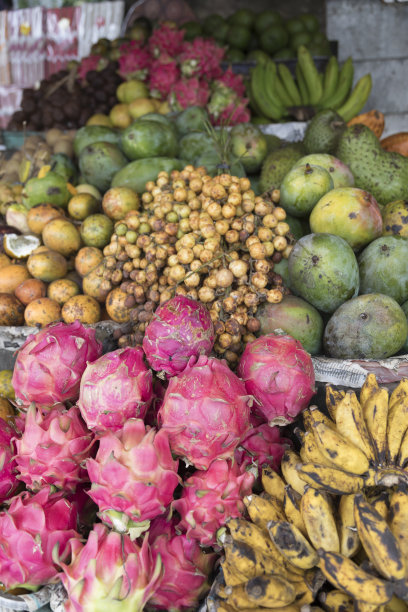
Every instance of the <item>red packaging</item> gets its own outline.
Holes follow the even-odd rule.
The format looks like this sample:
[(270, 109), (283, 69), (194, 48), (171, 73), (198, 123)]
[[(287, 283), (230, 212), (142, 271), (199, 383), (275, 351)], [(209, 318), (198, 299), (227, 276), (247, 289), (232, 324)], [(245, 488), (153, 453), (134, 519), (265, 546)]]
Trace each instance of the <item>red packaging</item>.
[(66, 7), (47, 10), (45, 18), (46, 22), (46, 77), (66, 67), (69, 61), (79, 59), (78, 52), (78, 27), (81, 11), (81, 7)]
[(35, 8), (7, 11), (8, 44), (8, 52), (11, 69), (11, 77), (12, 83), (21, 87), (29, 87), (44, 78), (45, 70), (45, 43), (43, 17), (43, 10), (40, 6)]

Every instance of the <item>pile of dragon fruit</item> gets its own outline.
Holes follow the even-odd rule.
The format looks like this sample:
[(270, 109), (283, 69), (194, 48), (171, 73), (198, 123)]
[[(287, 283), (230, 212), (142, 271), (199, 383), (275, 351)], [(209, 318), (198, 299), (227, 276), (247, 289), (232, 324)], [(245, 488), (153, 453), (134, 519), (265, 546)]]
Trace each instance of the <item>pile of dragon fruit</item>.
[(310, 356), (291, 336), (274, 334), (261, 337), (246, 346), (236, 373), (231, 371), (225, 362), (211, 356), (215, 333), (207, 310), (201, 304), (183, 296), (176, 296), (158, 308), (146, 331), (143, 348), (123, 348), (104, 354), (93, 330), (78, 323), (57, 323), (30, 336), (18, 352), (12, 380), (19, 412), (12, 424), (0, 419), (0, 443), (2, 459), (0, 477), (0, 581), (6, 591), (21, 588), (34, 591), (43, 585), (61, 581), (67, 592), (65, 611), (102, 610), (181, 610), (197, 608), (208, 589), (221, 551), (217, 544), (217, 531), (228, 518), (244, 515), (243, 497), (250, 494), (256, 481), (258, 467), (267, 464), (278, 470), (282, 454), (290, 441), (282, 437), (278, 424), (289, 423), (308, 403), (314, 392), (314, 375)]
[[(119, 66), (119, 73), (124, 80), (136, 79), (145, 81), (152, 97), (168, 102), (172, 111), (179, 111), (191, 106), (200, 106), (206, 108), (213, 124), (218, 125), (227, 123), (233, 125), (250, 121), (250, 113), (248, 107), (248, 100), (245, 96), (245, 86), (242, 76), (234, 74), (231, 69), (223, 70), (221, 64), (225, 54), (225, 49), (221, 47), (212, 39), (197, 37), (191, 42), (184, 40), (184, 31), (176, 29), (167, 24), (162, 24), (154, 30), (146, 44), (133, 40), (125, 43), (120, 47)], [(103, 59), (100, 55), (92, 55), (82, 60), (78, 74), (84, 80), (88, 71), (97, 69)]]

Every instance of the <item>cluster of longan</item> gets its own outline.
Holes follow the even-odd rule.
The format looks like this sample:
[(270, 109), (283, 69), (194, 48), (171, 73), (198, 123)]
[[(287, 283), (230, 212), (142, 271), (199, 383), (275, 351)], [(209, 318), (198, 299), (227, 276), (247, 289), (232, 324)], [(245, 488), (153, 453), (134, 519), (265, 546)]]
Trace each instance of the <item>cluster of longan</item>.
[(287, 291), (280, 276), (273, 271), (274, 264), (289, 256), (293, 243), (285, 211), (278, 206), (279, 192), (273, 191), (270, 198), (255, 196), (248, 179), (224, 174), (214, 177), (208, 176), (204, 167), (186, 166), (183, 171), (161, 172), (155, 182), (148, 182), (142, 196), (143, 210), (129, 212), (125, 218), (117, 223), (110, 244), (104, 248), (104, 285), (121, 293), (129, 322), (119, 333), (119, 346), (141, 344), (146, 327), (156, 307), (176, 294), (183, 294), (206, 304), (214, 323), (216, 334), (215, 352), (225, 357), (232, 365), (236, 362), (246, 343), (254, 339), (259, 326), (255, 311), (263, 301), (280, 302)]

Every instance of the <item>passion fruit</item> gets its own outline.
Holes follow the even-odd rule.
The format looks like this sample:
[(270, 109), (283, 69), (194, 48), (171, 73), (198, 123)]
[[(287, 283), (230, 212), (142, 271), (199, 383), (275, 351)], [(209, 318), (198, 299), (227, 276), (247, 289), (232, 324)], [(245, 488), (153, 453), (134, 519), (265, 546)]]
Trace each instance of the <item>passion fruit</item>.
[(69, 214), (73, 219), (82, 221), (89, 216), (93, 214), (98, 212), (100, 208), (98, 199), (89, 193), (79, 193), (72, 197), (68, 204), (68, 210)]
[(0, 293), (14, 293), (15, 289), (24, 281), (31, 277), (31, 273), (25, 266), (17, 264), (11, 264), (0, 268)]
[(26, 307), (24, 317), (26, 324), (31, 327), (39, 326), (44, 327), (61, 319), (61, 309), (59, 304), (55, 301), (47, 297), (43, 297), (33, 301)]
[(126, 300), (130, 296), (119, 288), (116, 288), (110, 291), (106, 299), (106, 309), (109, 316), (113, 321), (120, 323), (127, 323), (130, 319), (130, 311), (131, 309), (126, 306)]
[[(51, 250), (40, 252), (32, 255), (28, 258), (27, 265), (28, 271), (32, 276), (45, 282), (50, 282), (64, 277), (67, 272), (67, 262), (61, 253)], [(0, 271), (0, 278), (1, 276), (1, 269)]]
[(47, 293), (48, 297), (56, 302), (61, 305), (65, 304), (70, 298), (80, 293), (79, 285), (72, 280), (66, 278), (62, 279), (59, 279), (49, 284)]
[(14, 259), (25, 259), (36, 249), (41, 245), (39, 237), (32, 235), (5, 234), (3, 240), (3, 246), (5, 253)]
[(11, 262), (10, 258), (5, 254), (4, 253), (0, 253), (0, 268), (2, 268), (10, 264)]
[(15, 411), (14, 408), (8, 399), (4, 397), (0, 397), (0, 418), (11, 424), (13, 424), (15, 415)]
[(77, 295), (70, 298), (64, 305), (62, 309), (62, 317), (65, 323), (72, 323), (78, 320), (83, 324), (95, 324), (100, 320), (101, 310), (99, 303), (93, 298), (87, 295)]
[(107, 245), (110, 241), (111, 236), (113, 232), (113, 223), (111, 219), (105, 215), (101, 214), (95, 214), (86, 218), (81, 225), (80, 234), (85, 245), (100, 248), (102, 248)]
[(75, 258), (75, 268), (78, 273), (81, 277), (85, 277), (87, 275), (99, 265), (102, 261), (104, 256), (101, 250), (95, 247), (82, 247), (78, 252)]
[(46, 296), (47, 292), (47, 288), (44, 282), (38, 279), (33, 278), (29, 278), (22, 283), (15, 289), (14, 294), (24, 305), (28, 305), (32, 301)]
[(6, 369), (0, 371), (0, 397), (4, 398), (13, 399), (15, 398), (14, 387), (13, 389), (12, 382), (13, 370)]
[(74, 224), (66, 219), (58, 218), (49, 222), (44, 228), (42, 234), (42, 238), (44, 245), (50, 249), (58, 252), (67, 257), (77, 252), (81, 246), (81, 238), (79, 233)]
[(0, 325), (5, 326), (19, 326), (23, 325), (24, 321), (24, 306), (15, 296), (8, 293), (0, 293)]
[(62, 217), (62, 212), (61, 208), (56, 208), (50, 204), (44, 203), (46, 204), (40, 204), (30, 209), (27, 214), (27, 224), (31, 232), (40, 236), (46, 224), (50, 222), (53, 219)]
[(126, 187), (116, 187), (108, 190), (103, 197), (102, 204), (103, 212), (110, 218), (114, 220), (122, 220), (128, 212), (139, 209), (140, 203), (138, 194), (131, 189)]

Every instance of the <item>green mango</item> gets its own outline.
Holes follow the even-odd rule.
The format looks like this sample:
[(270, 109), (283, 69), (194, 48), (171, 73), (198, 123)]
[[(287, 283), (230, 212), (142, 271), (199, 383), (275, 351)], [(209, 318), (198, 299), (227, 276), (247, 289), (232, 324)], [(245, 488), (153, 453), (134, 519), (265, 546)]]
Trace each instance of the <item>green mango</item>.
[(190, 164), (195, 164), (195, 160), (205, 151), (213, 149), (214, 145), (214, 140), (210, 135), (203, 132), (190, 132), (182, 137), (179, 143), (179, 157)]
[(85, 126), (77, 130), (74, 140), (74, 151), (76, 156), (78, 157), (84, 148), (96, 142), (109, 142), (113, 144), (118, 144), (120, 134), (113, 129), (105, 126), (91, 125), (89, 126)]
[(66, 180), (56, 172), (50, 171), (42, 178), (35, 178), (29, 179), (25, 185), (23, 192), (23, 203), (28, 209), (38, 204), (47, 203), (64, 208), (66, 208), (69, 200), (73, 196), (68, 189)]
[(161, 156), (166, 157), (175, 157), (178, 149), (178, 142), (173, 128), (161, 122), (141, 119), (133, 123), (122, 132), (120, 143), (121, 148), (125, 155), (131, 160)]
[(182, 163), (179, 159), (164, 157), (152, 157), (133, 161), (117, 172), (113, 177), (111, 187), (127, 187), (138, 193), (143, 193), (145, 190), (145, 186), (148, 181), (156, 181), (159, 172), (164, 171), (169, 173), (174, 170), (182, 170)]
[(117, 145), (106, 142), (96, 142), (83, 149), (79, 157), (79, 169), (86, 182), (92, 185), (103, 192), (109, 189), (113, 176), (129, 162)]

